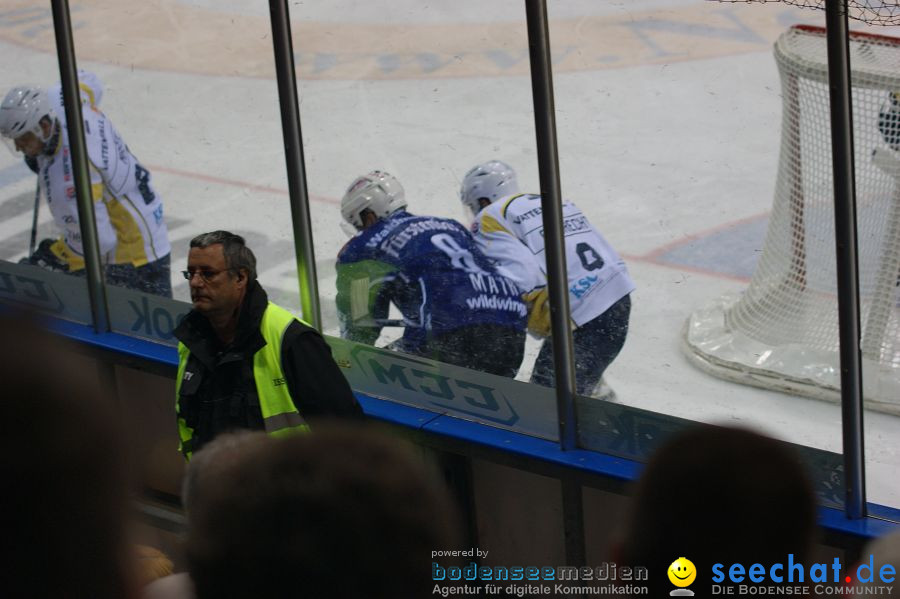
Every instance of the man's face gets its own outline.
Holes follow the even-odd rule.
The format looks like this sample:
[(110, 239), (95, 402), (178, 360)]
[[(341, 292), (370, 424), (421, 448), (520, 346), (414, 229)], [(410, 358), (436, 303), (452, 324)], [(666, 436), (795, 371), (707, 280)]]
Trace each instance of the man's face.
[(43, 151), (44, 143), (38, 136), (31, 132), (27, 132), (14, 139), (15, 149), (30, 157), (35, 157)]
[(194, 309), (208, 316), (232, 313), (241, 303), (247, 283), (247, 276), (242, 273), (237, 273), (227, 270), (222, 244), (215, 244), (204, 248), (190, 248), (187, 269), (190, 273), (194, 273), (189, 282), (191, 297)]
[(44, 151), (46, 140), (50, 139), (53, 128), (53, 124), (49, 119), (45, 118), (40, 121), (40, 135), (36, 131), (30, 131), (23, 134), (13, 140), (15, 150), (21, 152), (29, 157), (35, 157)]

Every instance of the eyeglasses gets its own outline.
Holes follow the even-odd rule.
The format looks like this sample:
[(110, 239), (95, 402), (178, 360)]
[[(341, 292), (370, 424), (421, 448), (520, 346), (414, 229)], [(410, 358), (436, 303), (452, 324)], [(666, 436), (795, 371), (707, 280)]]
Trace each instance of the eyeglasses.
[(221, 273), (226, 272), (231, 269), (218, 270), (204, 269), (188, 269), (181, 272), (186, 280), (191, 281), (195, 275), (199, 275), (204, 282), (209, 282)]

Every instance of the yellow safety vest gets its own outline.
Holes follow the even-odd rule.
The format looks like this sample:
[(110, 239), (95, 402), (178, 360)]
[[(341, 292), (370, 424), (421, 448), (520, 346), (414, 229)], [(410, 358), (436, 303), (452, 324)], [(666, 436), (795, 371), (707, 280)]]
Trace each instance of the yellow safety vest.
[[(261, 321), (260, 330), (266, 344), (253, 355), (254, 378), (266, 433), (275, 436), (281, 436), (310, 430), (308, 426), (298, 411), (290, 395), (281, 363), (281, 351), (283, 336), (295, 316), (283, 308), (269, 301)], [(176, 411), (180, 440), (179, 449), (189, 461), (193, 451), (192, 446), (193, 430), (181, 415), (180, 404), (180, 391), (190, 351), (183, 343), (179, 342), (178, 347), (179, 362), (176, 383)]]

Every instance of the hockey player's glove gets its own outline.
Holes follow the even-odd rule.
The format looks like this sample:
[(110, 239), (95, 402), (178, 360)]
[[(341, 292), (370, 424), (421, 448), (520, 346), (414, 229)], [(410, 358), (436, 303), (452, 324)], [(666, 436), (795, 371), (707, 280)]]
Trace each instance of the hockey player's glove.
[(551, 333), (550, 316), (550, 308), (548, 298), (548, 289), (546, 286), (533, 289), (533, 290), (524, 294), (523, 299), (528, 306), (529, 314), (527, 324), (528, 331), (539, 337), (549, 337)]
[(20, 264), (28, 264), (36, 266), (55, 272), (61, 272), (65, 273), (69, 272), (69, 267), (65, 260), (58, 255), (54, 250), (55, 245), (61, 243), (61, 240), (45, 239), (40, 242), (36, 251), (30, 256), (20, 260)]
[[(545, 286), (536, 288), (522, 296), (528, 307), (529, 313), (527, 324), (527, 328), (530, 333), (539, 337), (551, 337), (550, 308), (548, 292), (548, 288)], [(570, 319), (570, 328), (574, 331), (577, 327), (576, 322)]]

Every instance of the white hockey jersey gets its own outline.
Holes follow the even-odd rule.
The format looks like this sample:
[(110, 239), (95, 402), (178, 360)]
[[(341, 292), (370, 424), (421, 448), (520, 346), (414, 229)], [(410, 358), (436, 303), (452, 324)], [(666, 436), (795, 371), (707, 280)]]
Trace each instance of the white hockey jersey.
[[(84, 101), (82, 108), (93, 200), (101, 255), (107, 263), (140, 266), (164, 257), (171, 252), (161, 199), (152, 186), (150, 173), (139, 164), (106, 116), (88, 101)], [(62, 257), (73, 271), (84, 267), (83, 248), (79, 223), (71, 156), (64, 118), (60, 118), (59, 135), (52, 153), (37, 156), (40, 185), (48, 203), (55, 222), (62, 232), (65, 245)], [(58, 93), (50, 99), (55, 105), (59, 100)]]
[[(105, 88), (97, 75), (86, 70), (78, 69), (77, 75), (79, 86), (79, 90), (82, 100), (83, 108), (90, 107), (90, 108), (99, 109)], [(61, 83), (57, 83), (47, 89), (47, 96), (57, 116), (61, 122), (65, 123), (65, 114)]]
[[(501, 274), (513, 280), (524, 294), (546, 284), (546, 264), (541, 203), (541, 195), (517, 194), (497, 200), (478, 213), (472, 228), (477, 244), (487, 256), (495, 261)], [(635, 288), (623, 260), (572, 202), (563, 202), (562, 210), (571, 316), (577, 326), (581, 326), (594, 319)]]

